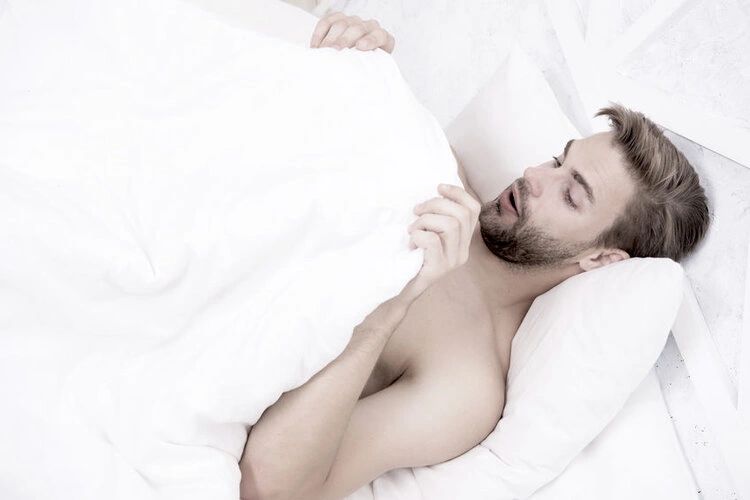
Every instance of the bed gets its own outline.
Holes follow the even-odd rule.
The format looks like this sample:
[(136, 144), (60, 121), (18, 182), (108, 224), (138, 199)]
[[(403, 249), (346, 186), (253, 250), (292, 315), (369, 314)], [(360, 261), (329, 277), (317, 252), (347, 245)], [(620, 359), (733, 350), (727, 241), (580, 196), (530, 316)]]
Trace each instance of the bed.
[[(415, 171), (388, 200), (370, 196), (360, 177), (377, 184), (388, 180), (373, 171), (390, 157), (375, 158), (346, 183), (352, 188), (348, 199), (367, 200), (352, 217), (378, 218), (382, 231), (374, 235), (352, 231), (352, 221), (318, 200), (343, 194), (333, 189), (347, 172), (330, 158), (358, 158), (356, 148), (328, 151), (323, 127), (316, 137), (312, 121), (291, 124), (284, 119), (297, 106), (323, 109), (315, 98), (326, 94), (325, 75), (309, 78), (310, 92), (291, 103), (265, 96), (286, 113), (275, 113), (260, 100), (247, 103), (237, 89), (212, 76), (228, 71), (239, 81), (263, 89), (264, 82), (247, 77), (259, 63), (278, 76), (314, 74), (323, 64), (341, 71), (339, 57), (324, 51), (304, 56), (297, 47), (307, 42), (316, 18), (278, 2), (193, 2), (187, 11), (178, 3), (142, 4), (114, 9), (82, 3), (75, 13), (53, 2), (34, 4), (10, 3), (0, 14), (5, 25), (2, 63), (17, 70), (5, 83), (5, 112), (3, 154), (5, 232), (14, 236), (3, 249), (4, 399), (9, 402), (2, 427), (11, 428), (0, 489), (9, 498), (43, 497), (61, 491), (74, 498), (236, 498), (239, 471), (236, 463), (247, 427), (282, 392), (299, 385), (344, 347), (348, 326), (396, 290), (399, 280), (419, 267), (419, 256), (403, 251), (405, 216), (382, 206), (403, 207), (430, 194), (428, 180), (458, 183), (438, 121), (397, 85), (387, 87), (387, 99), (411, 110), (402, 133), (378, 136), (400, 152), (409, 139), (418, 144), (413, 157), (431, 167)], [(553, 480), (533, 494), (538, 498), (642, 497), (689, 498), (698, 495), (653, 370), (649, 369), (615, 419)], [(497, 464), (487, 449), (476, 448), (467, 460), (447, 467), (393, 470), (357, 491), (351, 498), (496, 498), (492, 476), (480, 474)], [(245, 154), (240, 132), (248, 129), (235, 109), (266, 112), (277, 143), (257, 144), (252, 153), (278, 168), (260, 177), (266, 185), (284, 188), (264, 191), (258, 177), (236, 169)], [(391, 252), (365, 275), (342, 272), (330, 289), (347, 290), (356, 287), (355, 277), (370, 284), (353, 301), (345, 294), (325, 294), (300, 309), (313, 283), (348, 265), (353, 270), (366, 247)], [(280, 217), (304, 229), (301, 248), (291, 244), (290, 235), (251, 210), (261, 199), (272, 205), (279, 196), (303, 200), (319, 219), (305, 218), (291, 206)], [(687, 357), (705, 351), (699, 313), (688, 287), (673, 330)], [(370, 72), (369, 77), (394, 82), (401, 76), (389, 56), (342, 54)], [(288, 137), (304, 138), (317, 162), (315, 174), (300, 171), (292, 151), (281, 157), (275, 153)], [(740, 426), (720, 398), (714, 403), (731, 439), (742, 439)], [(45, 101), (57, 111), (57, 121), (24, 110), (24, 91), (30, 88), (36, 112)], [(307, 67), (276, 67), (264, 50), (297, 57)], [(229, 93), (233, 100), (218, 107), (203, 99), (209, 89)], [(134, 40), (128, 30), (135, 18), (143, 23), (144, 40)], [(265, 345), (261, 351), (248, 344), (247, 330), (267, 332), (254, 340)], [(730, 446), (729, 463), (742, 465), (743, 448)], [(82, 73), (95, 99), (76, 93)], [(271, 274), (253, 262), (287, 262)], [(20, 29), (29, 18), (40, 37), (25, 36)], [(209, 39), (190, 40), (190, 28), (205, 29)], [(314, 238), (315, 228), (339, 234), (339, 239)], [(314, 314), (321, 309), (347, 311), (331, 319)], [(356, 108), (333, 115), (330, 120), (354, 119)], [(373, 84), (371, 106), (386, 99)], [(66, 146), (75, 137), (87, 139), (79, 150)], [(25, 60), (46, 60), (45, 73)], [(709, 374), (701, 392), (714, 395)], [(226, 47), (226, 59), (215, 58), (215, 47)], [(236, 54), (247, 47), (260, 47), (257, 54)], [(184, 46), (159, 36), (170, 31)], [(367, 79), (355, 71), (349, 77), (366, 85)], [(300, 333), (334, 330), (326, 337)], [(28, 58), (19, 58), (13, 43), (18, 43)], [(294, 371), (278, 369), (294, 358)], [(169, 53), (168, 68), (156, 54)], [(360, 144), (353, 133), (343, 144)], [(121, 99), (132, 99), (133, 115)], [(46, 481), (33, 480), (42, 470)], [(408, 124), (420, 133), (410, 137)], [(50, 57), (51, 46), (61, 57)]]

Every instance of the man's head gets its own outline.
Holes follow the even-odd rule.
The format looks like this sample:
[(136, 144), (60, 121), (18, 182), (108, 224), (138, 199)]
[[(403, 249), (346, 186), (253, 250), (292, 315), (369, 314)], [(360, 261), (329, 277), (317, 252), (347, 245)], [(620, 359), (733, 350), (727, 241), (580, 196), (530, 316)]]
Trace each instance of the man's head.
[(704, 235), (710, 222), (706, 197), (693, 168), (655, 124), (640, 114), (616, 105), (598, 111), (598, 115), (609, 117), (613, 130), (567, 143), (559, 155), (537, 166), (527, 168), (523, 176), (515, 181), (495, 199), (483, 205), (479, 218), (481, 235), (492, 253), (511, 264), (524, 267), (534, 266), (555, 267), (577, 263), (581, 270), (588, 270), (629, 257), (668, 257), (678, 261), (691, 252)]

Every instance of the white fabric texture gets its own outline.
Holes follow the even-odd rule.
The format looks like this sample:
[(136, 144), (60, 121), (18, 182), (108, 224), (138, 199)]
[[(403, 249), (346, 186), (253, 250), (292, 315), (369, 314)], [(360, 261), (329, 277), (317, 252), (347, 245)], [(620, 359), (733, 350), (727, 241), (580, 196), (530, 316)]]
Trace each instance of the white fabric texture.
[(616, 416), (598, 436), (570, 464), (557, 478), (540, 489), (531, 496), (535, 500), (569, 500), (592, 499), (623, 500), (641, 499), (652, 500), (672, 499), (677, 500), (698, 500), (699, 496), (692, 477), (682, 458), (682, 452), (670, 417), (665, 410), (661, 389), (655, 370), (651, 369), (647, 375)]
[(483, 201), (493, 199), (513, 181), (523, 173), (523, 169), (550, 160), (552, 154), (561, 154), (565, 143), (570, 139), (577, 139), (580, 135), (561, 110), (553, 93), (540, 71), (518, 45), (514, 45), (510, 52), (488, 83), (470, 102), (464, 110), (450, 123), (446, 130), (449, 141), (465, 169), (469, 183)]
[(343, 350), (354, 326), (377, 305), (397, 293), (422, 265), (422, 250), (409, 251), (407, 229), (414, 205), (435, 195), (438, 182), (460, 184), (450, 146), (435, 119), (415, 100), (390, 56), (382, 52), (310, 50), (231, 26), (193, 6), (178, 2), (10, 1), (0, 17), (0, 209), (0, 328), (0, 428), (4, 429), (0, 469), (0, 498), (140, 499), (237, 499), (240, 475), (238, 465), (248, 427), (282, 393), (302, 384)]
[(496, 429), (482, 444), (495, 454), (506, 469), (501, 475), (515, 496), (524, 498), (534, 492), (538, 487), (555, 478), (582, 449), (597, 436), (616, 415), (653, 365), (663, 348), (681, 301), (684, 277), (681, 265), (668, 259), (649, 259), (631, 258), (570, 278), (534, 301), (513, 341), (506, 404), (502, 418)]

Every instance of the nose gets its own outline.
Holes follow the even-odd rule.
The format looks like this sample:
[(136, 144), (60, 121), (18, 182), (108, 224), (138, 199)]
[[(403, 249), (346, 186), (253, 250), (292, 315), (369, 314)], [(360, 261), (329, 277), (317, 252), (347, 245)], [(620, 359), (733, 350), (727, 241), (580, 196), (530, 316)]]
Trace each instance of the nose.
[(542, 193), (543, 180), (542, 176), (543, 168), (538, 166), (534, 167), (529, 167), (525, 169), (523, 176), (529, 196), (539, 197)]

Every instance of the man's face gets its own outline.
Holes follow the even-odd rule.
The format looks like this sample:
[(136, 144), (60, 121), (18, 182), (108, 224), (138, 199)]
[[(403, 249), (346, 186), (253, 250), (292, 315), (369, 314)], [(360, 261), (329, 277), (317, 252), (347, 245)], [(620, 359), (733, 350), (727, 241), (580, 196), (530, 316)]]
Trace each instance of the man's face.
[(497, 256), (508, 262), (524, 266), (553, 266), (573, 262), (591, 248), (597, 236), (611, 225), (624, 210), (628, 201), (635, 192), (635, 184), (628, 174), (623, 157), (612, 143), (612, 131), (569, 142), (554, 158), (537, 166), (527, 168), (523, 176), (515, 181), (496, 198), (483, 204), (479, 217), (480, 230), (487, 247)]

